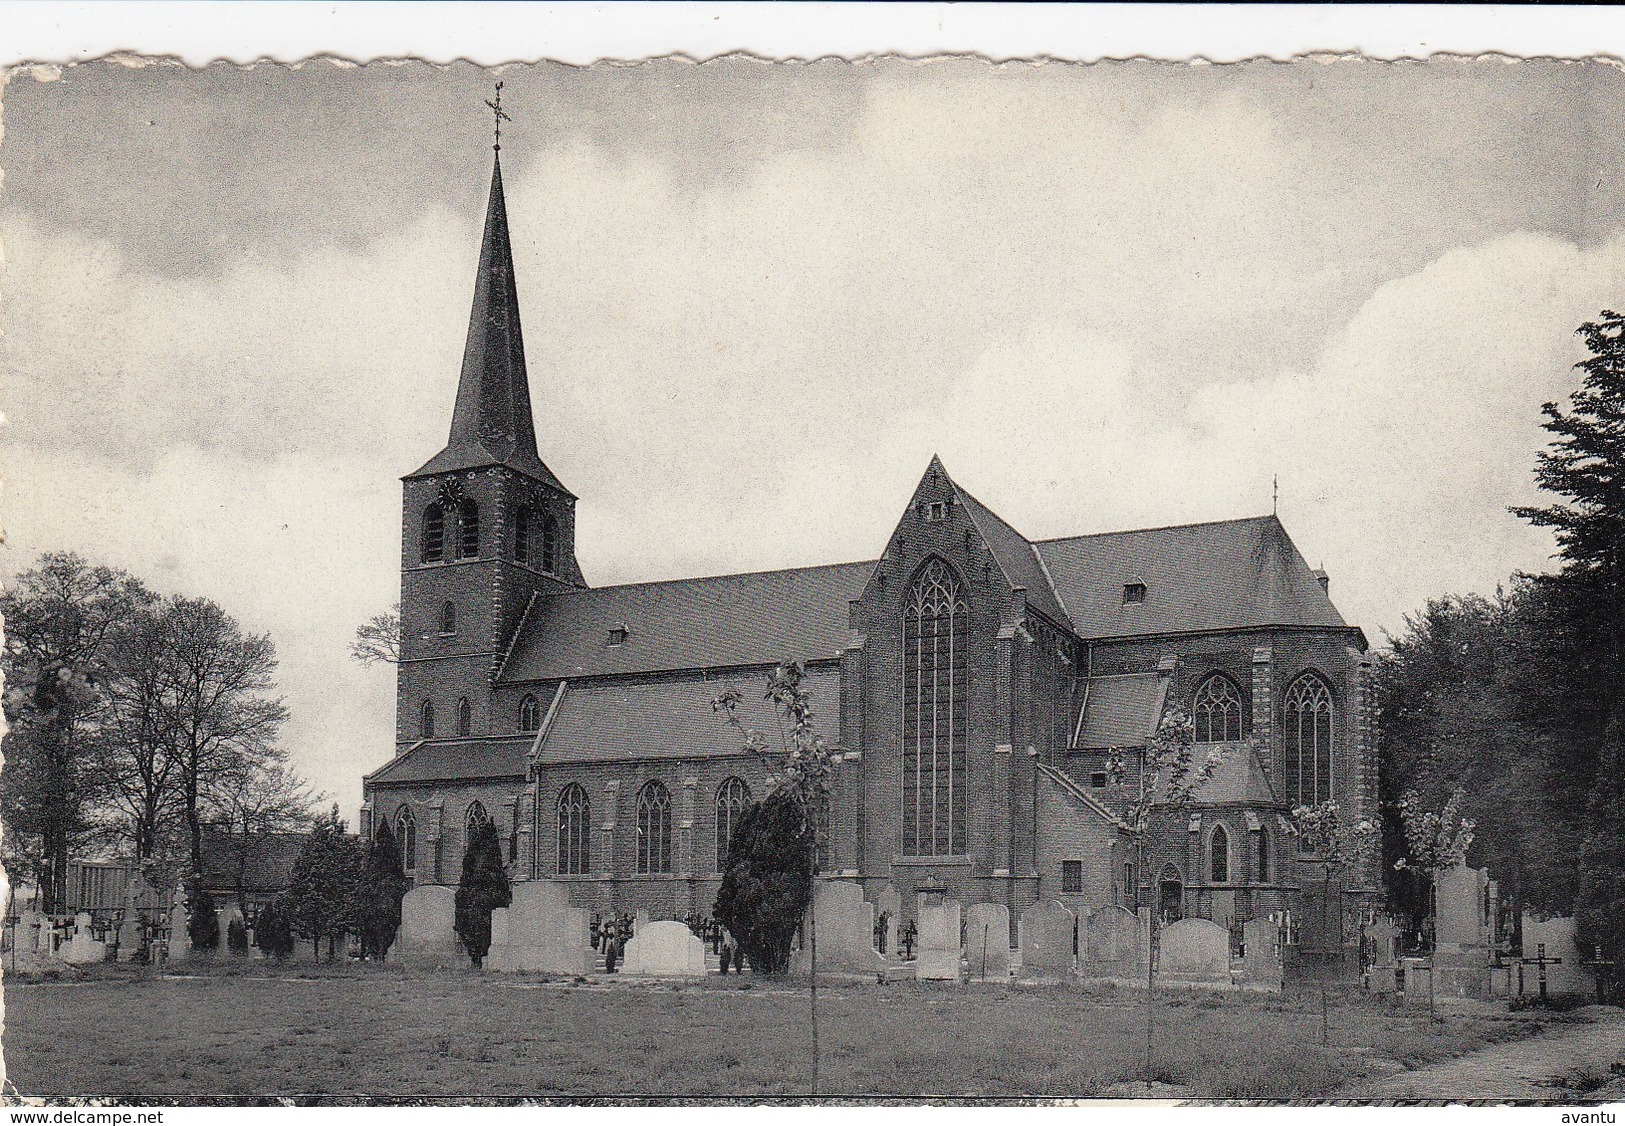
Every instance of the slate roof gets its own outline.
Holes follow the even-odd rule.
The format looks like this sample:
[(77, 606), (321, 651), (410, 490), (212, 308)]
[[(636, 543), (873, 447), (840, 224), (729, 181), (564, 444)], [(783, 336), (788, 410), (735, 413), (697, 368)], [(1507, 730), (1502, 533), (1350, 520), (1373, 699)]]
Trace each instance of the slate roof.
[(1037, 763), (1036, 767), (1039, 775), (1069, 794), (1081, 804), (1090, 809), (1118, 828), (1127, 828), (1126, 824), (1116, 812), (1063, 772), (1043, 763)]
[(1093, 677), (1087, 682), (1081, 719), (1074, 745), (1081, 750), (1142, 747), (1160, 722), (1166, 691), (1167, 679), (1153, 672)]
[[(764, 698), (765, 677), (760, 671), (723, 677), (699, 677), (637, 682), (591, 682), (569, 685), (539, 748), (539, 763), (582, 763), (616, 761), (634, 758), (691, 759), (740, 752), (742, 735), (711, 708), (712, 699), (732, 687), (743, 696), (737, 713), (742, 723), (777, 737), (778, 725), (771, 707)], [(818, 730), (832, 744), (839, 735), (839, 668), (826, 666), (809, 670), (805, 685), (812, 696)]]
[[(247, 850), (243, 856), (243, 886), (245, 891), (276, 891), (288, 886), (293, 868), (306, 837), (303, 833), (271, 833), (252, 836), (241, 845)], [(238, 855), (231, 839), (220, 830), (205, 828), (202, 839), (203, 882), (210, 891), (236, 888)]]
[(408, 783), (446, 780), (524, 778), (527, 772), (527, 755), (531, 739), (526, 739), (421, 741), (366, 777), (367, 783)]
[(1025, 588), (1028, 603), (1053, 622), (1064, 627), (1071, 627), (1071, 622), (1032, 543), (1001, 518), (950, 479), (957, 495), (969, 514), (979, 533), (1012, 585)]
[[(817, 660), (837, 657), (849, 642), (849, 603), (860, 596), (874, 563), (862, 562), (756, 573), (584, 589), (538, 600), (502, 671), (504, 682), (573, 678), (776, 663), (781, 659)], [(611, 629), (628, 631), (623, 644), (608, 644)]]
[[(1041, 541), (1036, 544), (1079, 637), (1086, 639), (1266, 626), (1342, 627), (1346, 624), (1275, 516), (1243, 519)], [(1148, 588), (1143, 603), (1123, 603), (1124, 584), (1140, 582)]]
[[(1227, 750), (1213, 776), (1191, 794), (1195, 803), (1223, 803), (1276, 804), (1278, 800), (1258, 757), (1249, 744), (1227, 744)], [(1199, 754), (1208, 748), (1198, 747)]]

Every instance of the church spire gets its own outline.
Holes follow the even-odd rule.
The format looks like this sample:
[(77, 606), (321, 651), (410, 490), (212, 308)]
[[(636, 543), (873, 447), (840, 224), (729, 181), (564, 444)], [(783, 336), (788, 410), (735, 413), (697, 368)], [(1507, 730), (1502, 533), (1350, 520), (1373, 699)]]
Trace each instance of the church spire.
[(494, 155), (491, 183), (474, 295), (450, 434), (446, 448), (411, 477), (498, 465), (507, 466), (567, 493), (539, 457), (536, 445), (499, 155)]

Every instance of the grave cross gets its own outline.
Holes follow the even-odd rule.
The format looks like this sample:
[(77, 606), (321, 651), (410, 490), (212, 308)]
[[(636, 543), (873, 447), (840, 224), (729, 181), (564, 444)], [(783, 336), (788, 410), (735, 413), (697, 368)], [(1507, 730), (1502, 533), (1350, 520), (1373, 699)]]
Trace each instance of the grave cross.
[(1594, 947), (1594, 953), (1592, 958), (1581, 962), (1582, 966), (1593, 967), (1597, 993), (1597, 1000), (1599, 1004), (1605, 1004), (1607, 1000), (1607, 984), (1610, 972), (1616, 964), (1615, 960), (1604, 958), (1601, 945), (1599, 944)]
[(1561, 958), (1547, 958), (1546, 953), (1546, 943), (1538, 943), (1537, 948), (1537, 956), (1533, 958), (1525, 957), (1520, 960), (1525, 964), (1534, 964), (1538, 966), (1538, 996), (1543, 1002), (1547, 997), (1547, 965), (1563, 963)]

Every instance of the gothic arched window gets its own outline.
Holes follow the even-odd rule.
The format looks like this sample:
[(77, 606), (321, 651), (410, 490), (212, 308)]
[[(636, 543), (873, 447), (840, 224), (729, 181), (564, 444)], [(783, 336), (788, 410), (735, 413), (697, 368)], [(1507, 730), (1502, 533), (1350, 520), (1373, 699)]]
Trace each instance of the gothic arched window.
[(459, 558), (477, 558), (480, 551), (480, 521), (478, 505), (473, 500), (465, 499), (460, 504), (458, 510), (458, 524), (457, 553)]
[(458, 701), (457, 720), (457, 735), (465, 738), (471, 734), (472, 720), (472, 714), (471, 703), (467, 697), (463, 697)]
[(440, 503), (432, 503), (424, 510), (420, 543), (420, 558), (422, 562), (440, 561), (444, 555), (444, 513)]
[(522, 505), (515, 511), (514, 530), (515, 528), (514, 549), (515, 560), (519, 562), (529, 562), (532, 546), (534, 512), (530, 505)]
[(396, 820), (396, 833), (405, 873), (409, 876), (415, 872), (416, 848), (415, 819), (409, 807), (403, 805), (398, 810)]
[(920, 573), (905, 604), (903, 627), (904, 653), (901, 853), (911, 856), (964, 855), (967, 851), (966, 705), (968, 681), (968, 608), (952, 571), (942, 559), (931, 558)]
[(468, 848), (472, 842), (475, 831), (482, 825), (492, 823), (489, 814), (481, 802), (476, 799), (470, 803), (465, 813), (464, 830), (464, 848)]
[(588, 873), (589, 863), (590, 803), (586, 790), (578, 784), (572, 783), (561, 792), (558, 801), (557, 873), (564, 875), (581, 875)]
[(716, 802), (716, 822), (717, 870), (721, 872), (727, 869), (729, 847), (733, 833), (750, 801), (749, 789), (744, 781), (737, 777), (730, 777), (724, 781), (717, 791)]
[(1257, 882), (1266, 884), (1270, 882), (1270, 836), (1268, 830), (1261, 828), (1258, 833), (1257, 852)]
[(671, 872), (671, 804), (669, 790), (659, 781), (650, 781), (640, 791), (637, 801), (638, 847), (637, 870), (639, 874), (662, 874)]
[(1228, 677), (1217, 673), (1205, 678), (1193, 696), (1192, 713), (1195, 741), (1199, 743), (1234, 742), (1242, 739), (1242, 720), (1243, 702), (1239, 687)]
[(1333, 703), (1329, 686), (1317, 673), (1302, 674), (1288, 689), (1282, 704), (1287, 788), (1297, 805), (1312, 805), (1331, 800), (1333, 796)]
[(558, 546), (558, 529), (556, 517), (548, 513), (543, 519), (541, 531), (542, 533), (541, 554), (543, 570), (549, 573), (556, 573), (559, 569)]
[(425, 699), (422, 703), (420, 709), (420, 737), (424, 739), (430, 739), (435, 737), (435, 710), (432, 700)]
[(540, 727), (540, 713), (538, 699), (533, 695), (527, 694), (521, 701), (518, 714), (518, 727), (520, 732), (527, 733), (535, 733)]
[(456, 634), (456, 607), (454, 602), (448, 600), (442, 605), (439, 627), (439, 631), (442, 636), (451, 636)]
[(1214, 884), (1225, 884), (1229, 882), (1230, 871), (1228, 834), (1222, 824), (1214, 828), (1209, 840), (1210, 858), (1210, 882)]

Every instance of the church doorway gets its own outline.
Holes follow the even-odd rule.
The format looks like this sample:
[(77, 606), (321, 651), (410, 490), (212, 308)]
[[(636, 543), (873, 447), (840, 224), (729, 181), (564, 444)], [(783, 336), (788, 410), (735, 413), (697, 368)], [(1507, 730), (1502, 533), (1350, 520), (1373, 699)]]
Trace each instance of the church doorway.
[(1183, 883), (1178, 869), (1170, 863), (1163, 869), (1159, 883), (1159, 913), (1160, 921), (1165, 924), (1180, 920), (1183, 915)]

